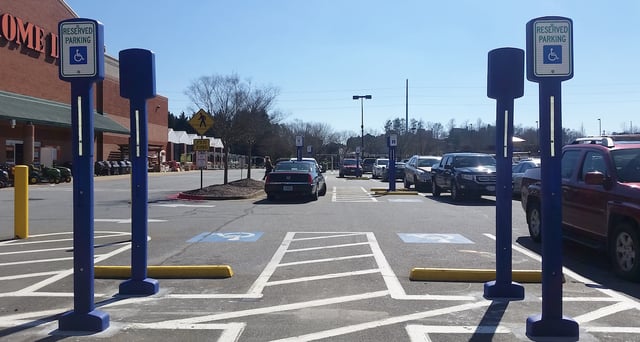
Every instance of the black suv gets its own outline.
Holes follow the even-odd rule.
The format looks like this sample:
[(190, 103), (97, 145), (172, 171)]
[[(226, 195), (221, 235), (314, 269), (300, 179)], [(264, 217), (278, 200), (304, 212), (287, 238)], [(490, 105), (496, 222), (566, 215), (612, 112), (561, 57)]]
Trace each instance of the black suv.
[(495, 195), (496, 177), (496, 161), (494, 157), (488, 154), (480, 153), (461, 152), (459, 153), (450, 153), (444, 154), (440, 162), (434, 165), (431, 170), (432, 184), (432, 193), (434, 197), (438, 197), (443, 192), (447, 191), (451, 192), (451, 196), (454, 201), (459, 201), (465, 198), (478, 198), (483, 195)]

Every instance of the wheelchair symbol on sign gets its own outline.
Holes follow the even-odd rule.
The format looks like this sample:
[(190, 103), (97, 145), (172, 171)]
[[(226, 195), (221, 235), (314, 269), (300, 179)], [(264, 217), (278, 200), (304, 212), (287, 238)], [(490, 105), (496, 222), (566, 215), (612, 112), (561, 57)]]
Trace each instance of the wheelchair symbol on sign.
[(85, 59), (83, 55), (82, 55), (78, 49), (77, 48), (73, 58), (76, 63), (80, 63), (84, 61), (85, 61)]
[(562, 64), (562, 46), (560, 45), (546, 45), (548, 46), (543, 46), (543, 63), (546, 64)]
[(558, 61), (559, 59), (559, 58), (555, 52), (554, 52), (553, 48), (551, 48), (549, 53), (547, 57), (548, 60), (552, 62)]
[(83, 64), (87, 64), (87, 47), (85, 46), (72, 46), (69, 50), (71, 58), (70, 59), (70, 64), (74, 65)]

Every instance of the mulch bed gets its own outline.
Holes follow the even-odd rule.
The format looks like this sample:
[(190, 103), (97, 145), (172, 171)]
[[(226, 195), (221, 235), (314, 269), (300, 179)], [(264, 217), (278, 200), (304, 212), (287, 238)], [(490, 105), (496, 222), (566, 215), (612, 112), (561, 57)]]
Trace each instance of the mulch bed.
[(187, 195), (181, 197), (201, 197), (204, 199), (237, 199), (253, 197), (261, 193), (264, 193), (264, 182), (252, 179), (243, 179), (223, 184), (219, 184), (207, 186), (200, 189), (196, 189), (183, 192), (182, 194)]

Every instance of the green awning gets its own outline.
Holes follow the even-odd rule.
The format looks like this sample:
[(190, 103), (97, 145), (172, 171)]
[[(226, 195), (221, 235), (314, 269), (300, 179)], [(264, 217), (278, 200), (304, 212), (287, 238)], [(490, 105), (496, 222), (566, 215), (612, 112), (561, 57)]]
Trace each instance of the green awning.
[[(34, 124), (62, 127), (71, 127), (71, 109), (70, 105), (62, 103), (40, 99), (8, 92), (0, 91), (0, 119), (14, 119), (17, 121), (30, 121)], [(94, 112), (94, 131), (123, 134), (130, 134), (129, 130), (108, 117), (107, 115)]]

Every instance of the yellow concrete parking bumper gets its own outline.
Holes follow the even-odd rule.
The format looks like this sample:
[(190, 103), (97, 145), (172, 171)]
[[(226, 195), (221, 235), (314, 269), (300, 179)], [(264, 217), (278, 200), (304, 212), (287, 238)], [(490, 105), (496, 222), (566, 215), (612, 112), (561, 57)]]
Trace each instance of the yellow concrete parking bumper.
[[(195, 278), (199, 279), (210, 278), (228, 278), (234, 275), (231, 267), (227, 265), (189, 265), (187, 266), (147, 266), (147, 274), (150, 278), (171, 279), (180, 279)], [(131, 266), (94, 266), (94, 277), (98, 279), (127, 279), (131, 277)]]
[(388, 188), (371, 188), (370, 191), (377, 195), (417, 195), (418, 193), (419, 192), (405, 189), (398, 189), (394, 191), (388, 191)]
[[(455, 269), (433, 268), (413, 268), (410, 273), (410, 280), (419, 281), (450, 281), (455, 282), (459, 281), (468, 282), (484, 282), (496, 279), (496, 271), (487, 269)], [(542, 283), (542, 275), (541, 271), (535, 270), (512, 270), (512, 281), (522, 283)], [(565, 281), (563, 275), (563, 282)]]

